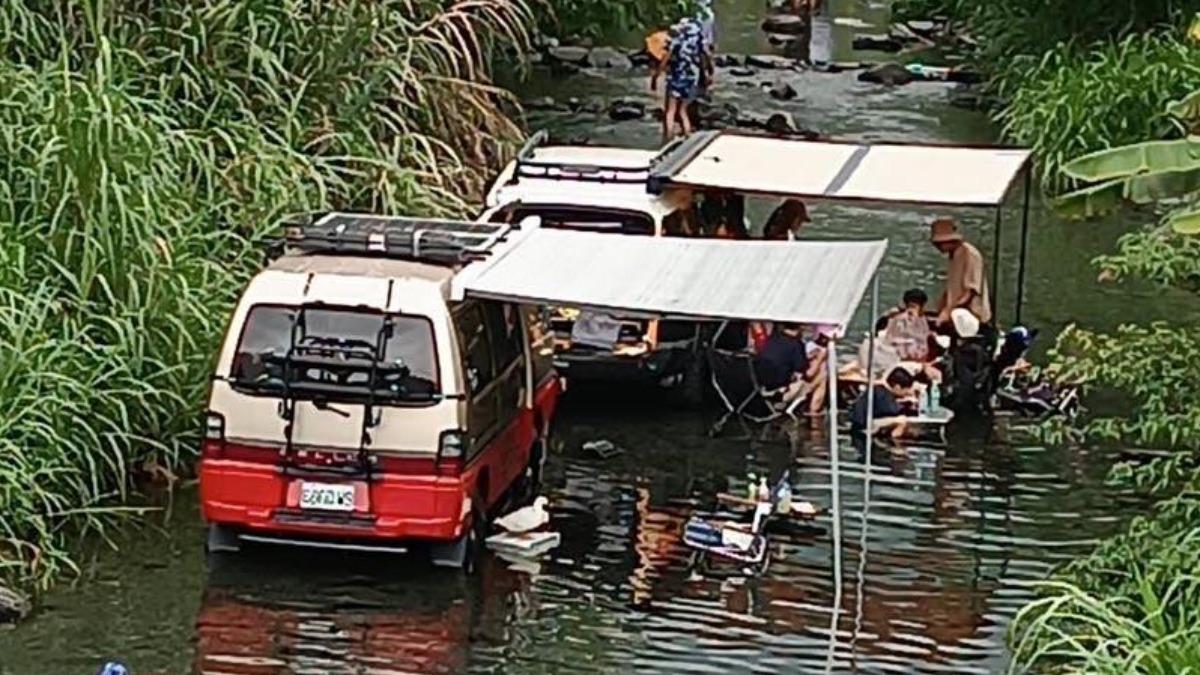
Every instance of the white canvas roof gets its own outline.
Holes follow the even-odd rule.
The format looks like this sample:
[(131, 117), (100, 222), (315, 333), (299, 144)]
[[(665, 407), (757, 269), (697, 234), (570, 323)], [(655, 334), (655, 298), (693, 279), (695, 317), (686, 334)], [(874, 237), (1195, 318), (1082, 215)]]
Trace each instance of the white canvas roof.
[(1012, 182), (1027, 162), (1031, 153), (1022, 149), (900, 145), (870, 145), (805, 141), (722, 133), (712, 135), (695, 155), (663, 176), (667, 186), (686, 186), (819, 199), (844, 199), (971, 206), (995, 206), (1001, 203)]
[(532, 228), (500, 248), (494, 257), (470, 265), (455, 278), (454, 297), (470, 296), (543, 304), (555, 304), (690, 319), (747, 319), (835, 325), (845, 330), (885, 252), (886, 241), (846, 242), (811, 241), (789, 242), (640, 237)]

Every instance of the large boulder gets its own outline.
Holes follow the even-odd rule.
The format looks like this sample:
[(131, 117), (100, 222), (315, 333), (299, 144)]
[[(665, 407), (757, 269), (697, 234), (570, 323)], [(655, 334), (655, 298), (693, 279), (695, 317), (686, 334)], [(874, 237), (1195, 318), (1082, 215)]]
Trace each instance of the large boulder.
[(31, 607), (28, 599), (22, 595), (0, 584), (0, 625), (17, 622), (23, 619), (29, 614)]
[(768, 15), (762, 24), (762, 30), (769, 33), (788, 35), (798, 35), (803, 33), (807, 30), (809, 23), (808, 17), (787, 13), (781, 13)]
[(639, 102), (626, 99), (618, 99), (612, 101), (608, 109), (608, 114), (609, 118), (615, 121), (626, 121), (642, 119), (646, 115), (645, 105)]
[(719, 68), (729, 68), (742, 66), (743, 60), (741, 56), (734, 54), (718, 54), (713, 57), (713, 64)]
[(905, 66), (893, 62), (879, 65), (864, 71), (857, 76), (858, 81), (882, 84), (890, 86), (905, 85), (912, 82), (917, 78)]
[(777, 112), (770, 115), (764, 122), (763, 127), (767, 132), (780, 136), (798, 137), (807, 140), (816, 140), (820, 136), (815, 132), (801, 127), (797, 125), (794, 119), (789, 113)]
[(549, 48), (546, 52), (548, 58), (553, 62), (578, 66), (583, 65), (587, 63), (591, 50), (585, 47), (575, 46), (561, 46)]
[(591, 50), (586, 57), (586, 61), (589, 66), (596, 68), (630, 68), (632, 65), (631, 59), (615, 48), (609, 47), (598, 47)]

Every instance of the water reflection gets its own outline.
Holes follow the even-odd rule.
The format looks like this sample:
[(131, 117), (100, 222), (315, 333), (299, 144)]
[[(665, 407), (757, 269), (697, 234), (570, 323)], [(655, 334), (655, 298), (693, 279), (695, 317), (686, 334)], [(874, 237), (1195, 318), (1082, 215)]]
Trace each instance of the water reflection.
[(479, 577), (471, 580), (403, 562), (373, 560), (360, 557), (265, 550), (234, 558), (213, 559), (196, 622), (194, 673), (261, 675), (281, 673), (382, 673), (397, 672), (460, 673), (467, 667), (470, 643), (507, 643), (506, 627), (537, 615), (536, 599), (529, 591), (529, 577), (508, 570), (503, 562), (492, 557), (482, 567)]

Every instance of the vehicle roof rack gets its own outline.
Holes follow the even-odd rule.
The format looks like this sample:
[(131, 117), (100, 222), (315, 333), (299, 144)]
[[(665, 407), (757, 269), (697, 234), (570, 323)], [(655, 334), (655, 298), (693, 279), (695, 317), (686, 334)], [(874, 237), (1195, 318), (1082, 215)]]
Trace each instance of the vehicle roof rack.
[(598, 164), (545, 161), (532, 159), (535, 151), (549, 140), (549, 133), (543, 129), (532, 135), (521, 148), (516, 157), (514, 171), (508, 184), (516, 184), (522, 178), (617, 184), (645, 184), (653, 165), (653, 161), (643, 166), (618, 166)]
[(487, 256), (495, 244), (503, 239), (513, 228), (511, 224), (385, 216), (334, 212), (320, 214), (285, 224), (281, 252), (375, 256), (448, 265), (461, 264)]

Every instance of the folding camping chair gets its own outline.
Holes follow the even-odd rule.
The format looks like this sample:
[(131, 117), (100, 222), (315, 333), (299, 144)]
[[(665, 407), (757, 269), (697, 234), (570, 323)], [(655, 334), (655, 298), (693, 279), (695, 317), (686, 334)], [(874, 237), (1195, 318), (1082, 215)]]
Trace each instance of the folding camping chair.
[(735, 417), (745, 426), (748, 421), (763, 425), (786, 414), (790, 415), (796, 406), (795, 402), (785, 408), (778, 405), (785, 388), (767, 389), (760, 385), (756, 373), (754, 355), (747, 351), (733, 351), (714, 348), (708, 348), (707, 354), (712, 386), (726, 410), (710, 428), (710, 435), (718, 436), (731, 418)]

